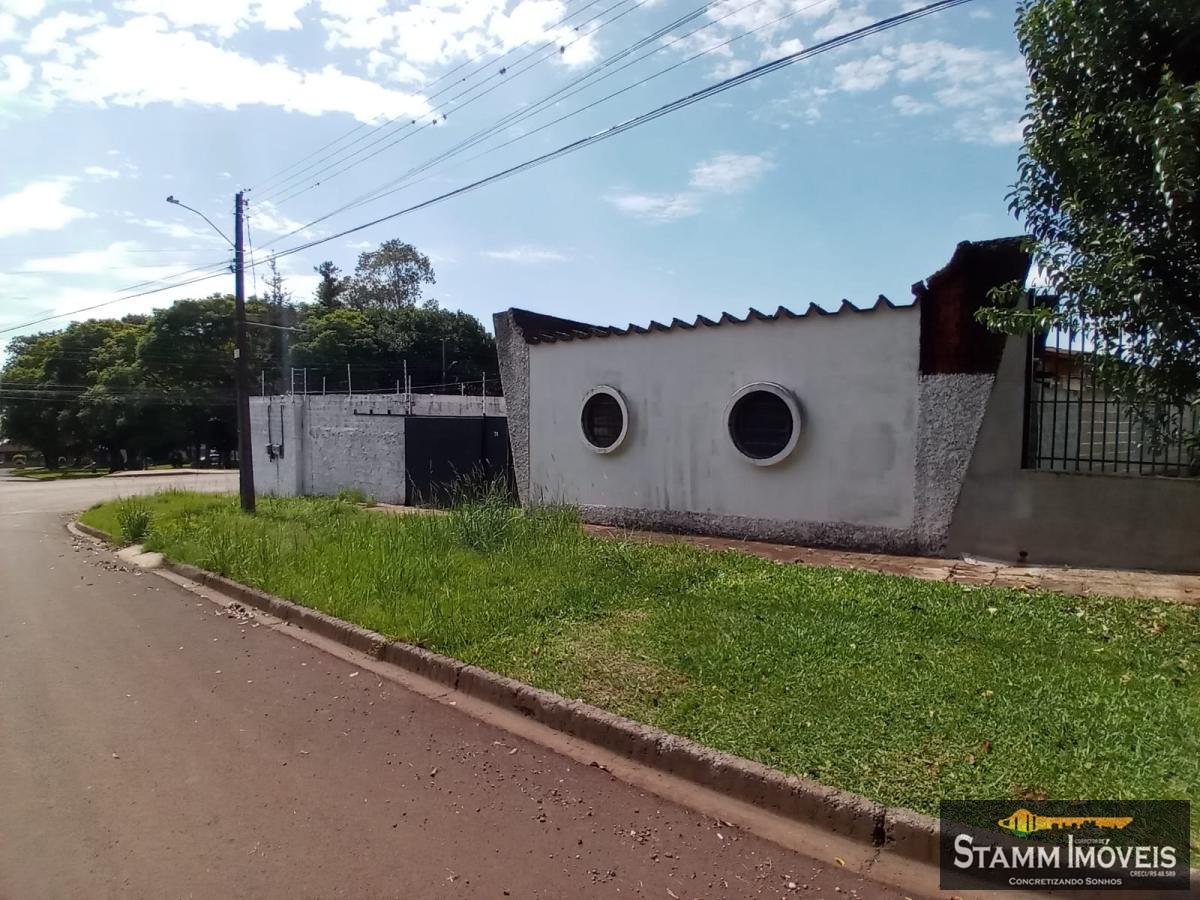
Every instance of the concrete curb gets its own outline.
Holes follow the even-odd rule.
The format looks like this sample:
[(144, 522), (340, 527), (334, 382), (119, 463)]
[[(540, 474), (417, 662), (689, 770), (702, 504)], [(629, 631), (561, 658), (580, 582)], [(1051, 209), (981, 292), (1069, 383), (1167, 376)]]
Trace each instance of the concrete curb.
[[(691, 781), (699, 786), (770, 811), (913, 862), (938, 865), (938, 820), (906, 809), (886, 807), (859, 795), (788, 775), (758, 763), (707, 747), (688, 739), (618, 716), (578, 700), (571, 700), (475, 666), (379, 634), (247, 586), (197, 567), (164, 558), (161, 567), (281, 620), (498, 707), (517, 712), (541, 724), (654, 769)], [(105, 543), (113, 543), (109, 535), (75, 521), (76, 529)]]

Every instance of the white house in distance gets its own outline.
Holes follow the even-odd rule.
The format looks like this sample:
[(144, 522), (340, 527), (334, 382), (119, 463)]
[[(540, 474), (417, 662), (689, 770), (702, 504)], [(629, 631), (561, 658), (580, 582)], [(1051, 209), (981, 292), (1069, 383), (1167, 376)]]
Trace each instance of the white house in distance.
[(992, 287), (1025, 278), (1030, 263), (1017, 238), (960, 244), (947, 267), (914, 287), (914, 302), (900, 307), (882, 297), (864, 309), (844, 301), (838, 310), (790, 310), (622, 328), (597, 326), (514, 308), (494, 316), (517, 488), (523, 502), (565, 502), (579, 506), (586, 521), (897, 553), (970, 554), (1003, 559), (1185, 570), (1200, 567), (1200, 480), (1031, 470), (1022, 468), (1028, 340), (989, 333), (973, 317)]

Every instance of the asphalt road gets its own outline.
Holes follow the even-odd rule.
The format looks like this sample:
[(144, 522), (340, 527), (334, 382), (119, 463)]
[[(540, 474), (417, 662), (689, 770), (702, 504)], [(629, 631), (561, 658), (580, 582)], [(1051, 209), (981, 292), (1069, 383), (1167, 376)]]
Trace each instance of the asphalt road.
[(541, 747), (266, 627), (238, 618), (153, 574), (128, 569), (63, 530), (66, 514), (109, 496), (173, 487), (231, 490), (234, 479), (221, 474), (32, 484), (0, 476), (0, 898), (180, 898), (673, 897), (901, 897), (826, 860), (809, 859), (646, 793), (600, 770)]

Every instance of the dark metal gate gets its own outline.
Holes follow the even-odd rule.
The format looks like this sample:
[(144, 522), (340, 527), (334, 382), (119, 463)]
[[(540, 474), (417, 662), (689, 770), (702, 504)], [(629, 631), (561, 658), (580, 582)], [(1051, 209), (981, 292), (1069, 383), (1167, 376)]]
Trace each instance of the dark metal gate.
[(406, 416), (404, 443), (407, 505), (446, 506), (456, 491), (467, 491), (498, 483), (512, 496), (515, 483), (510, 460), (507, 419), (501, 416), (411, 416)]
[[(1102, 353), (1100, 341), (1090, 328), (1074, 331), (1055, 330), (1030, 336), (1027, 343), (1026, 398), (1023, 467), (1068, 472), (1112, 473), (1185, 477), (1200, 477), (1200, 451), (1188, 439), (1200, 431), (1200, 403), (1177, 409), (1159, 409), (1170, 425), (1166, 439), (1152, 440), (1152, 429), (1117, 395), (1111, 395), (1093, 380), (1094, 353)], [(1122, 345), (1118, 342), (1114, 351), (1119, 353)]]

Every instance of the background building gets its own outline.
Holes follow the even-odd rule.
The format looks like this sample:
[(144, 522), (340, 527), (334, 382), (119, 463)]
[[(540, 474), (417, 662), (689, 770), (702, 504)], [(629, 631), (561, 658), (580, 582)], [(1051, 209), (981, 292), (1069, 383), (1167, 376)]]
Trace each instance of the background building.
[(439, 503), (460, 479), (506, 479), (510, 470), (504, 397), (379, 393), (353, 396), (292, 394), (251, 398), (251, 430), (253, 435), (255, 484), (259, 493), (281, 495), (331, 495), (343, 490), (356, 490), (377, 501), (398, 504)]

